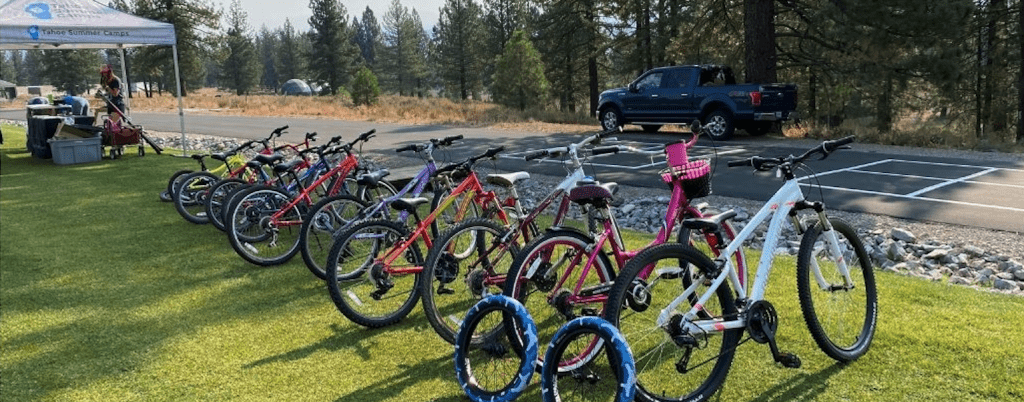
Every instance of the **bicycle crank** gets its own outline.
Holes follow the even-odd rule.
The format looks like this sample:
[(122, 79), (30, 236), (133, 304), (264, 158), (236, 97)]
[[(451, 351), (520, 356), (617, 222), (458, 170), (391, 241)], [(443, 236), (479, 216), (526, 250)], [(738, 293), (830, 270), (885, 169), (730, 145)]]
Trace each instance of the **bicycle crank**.
[(778, 329), (778, 320), (777, 313), (772, 304), (765, 300), (760, 300), (753, 303), (747, 310), (747, 330), (752, 340), (759, 343), (768, 343), (774, 360), (779, 363), (788, 368), (798, 368), (802, 365), (799, 357), (791, 353), (781, 352), (778, 348), (775, 337)]

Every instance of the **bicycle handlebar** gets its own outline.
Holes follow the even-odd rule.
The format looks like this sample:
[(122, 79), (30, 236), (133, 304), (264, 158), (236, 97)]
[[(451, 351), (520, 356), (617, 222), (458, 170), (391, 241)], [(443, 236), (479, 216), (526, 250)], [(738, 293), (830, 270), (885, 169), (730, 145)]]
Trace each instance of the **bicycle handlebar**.
[(450, 172), (457, 170), (469, 170), (476, 162), (480, 160), (494, 157), (505, 150), (505, 146), (500, 146), (495, 148), (491, 148), (482, 154), (471, 157), (464, 161), (459, 163), (455, 163), (441, 168), (436, 171), (434, 175)]
[(548, 150), (538, 150), (540, 151), (535, 151), (527, 154), (523, 157), (527, 161), (529, 161), (537, 159), (542, 158), (549, 155), (549, 154)]
[(395, 150), (398, 153), (409, 151), (421, 152), (428, 149), (428, 145), (432, 145), (436, 147), (449, 146), (455, 142), (464, 138), (464, 135), (455, 135), (442, 138), (435, 138), (430, 140), (430, 144), (412, 144), (401, 147)]
[(599, 155), (603, 154), (616, 153), (620, 152), (621, 148), (618, 146), (607, 146), (605, 147), (601, 147), (595, 148), (591, 150), (592, 155)]
[(849, 136), (836, 140), (828, 140), (824, 141), (819, 145), (807, 151), (803, 154), (797, 157), (791, 155), (786, 157), (767, 158), (758, 156), (736, 161), (728, 161), (727, 167), (733, 167), (750, 166), (759, 171), (766, 171), (783, 164), (793, 164), (800, 163), (817, 153), (823, 155), (819, 160), (825, 159), (833, 152), (855, 141), (855, 136)]

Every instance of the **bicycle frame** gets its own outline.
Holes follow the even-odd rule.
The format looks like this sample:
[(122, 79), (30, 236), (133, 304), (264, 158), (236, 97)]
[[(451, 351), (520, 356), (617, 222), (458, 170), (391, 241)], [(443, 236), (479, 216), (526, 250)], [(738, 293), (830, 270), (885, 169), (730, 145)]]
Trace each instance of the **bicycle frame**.
[[(730, 259), (722, 257), (715, 259), (716, 264), (722, 268), (720, 273), (712, 279), (711, 284), (689, 311), (683, 317), (688, 320), (693, 320), (702, 307), (714, 295), (716, 290), (727, 279), (732, 284), (740, 300), (748, 304), (763, 300), (775, 255), (773, 250), (779, 239), (784, 221), (788, 216), (799, 233), (803, 233), (804, 229), (793, 209), (805, 198), (797, 181), (794, 177), (786, 181), (776, 193), (750, 220), (746, 226), (730, 243), (720, 255), (727, 256), (737, 252), (741, 252), (744, 241), (754, 235), (756, 228), (770, 216), (769, 226), (764, 243), (766, 247), (762, 252), (752, 289), (748, 290), (740, 279), (741, 275), (745, 275), (746, 268), (736, 268)], [(689, 322), (699, 328), (694, 330), (710, 333), (746, 327), (746, 320), (742, 314), (737, 319), (729, 321), (706, 320)], [(696, 280), (693, 284), (677, 297), (662, 311), (658, 318), (658, 325), (667, 325), (672, 310), (683, 303), (687, 303), (703, 280)], [(841, 256), (838, 240), (834, 231), (829, 226), (823, 210), (818, 212), (821, 224), (826, 225), (826, 238), (834, 255)], [(837, 265), (844, 278), (846, 286), (852, 286), (852, 281), (845, 260), (840, 258)], [(824, 289), (828, 286), (821, 275), (819, 269), (815, 265), (814, 270), (817, 283)]]
[(443, 200), (438, 204), (437, 208), (421, 221), (417, 225), (416, 229), (412, 232), (406, 240), (388, 250), (383, 257), (376, 259), (383, 263), (386, 272), (390, 274), (413, 274), (421, 272), (424, 267), (418, 266), (403, 268), (393, 268), (392, 264), (398, 259), (404, 257), (405, 251), (418, 240), (422, 239), (428, 249), (433, 246), (433, 241), (429, 235), (430, 224), (434, 222), (439, 214), (454, 204), (459, 196), (467, 195), (456, 207), (456, 219), (461, 220), (473, 204), (485, 207), (489, 204), (495, 206), (498, 219), (504, 223), (508, 224), (508, 216), (500, 206), (495, 193), (491, 191), (484, 191), (476, 173), (471, 171), (467, 177)]
[(301, 220), (281, 220), (281, 217), (288, 211), (301, 203), (312, 204), (312, 199), (308, 196), (315, 189), (329, 179), (333, 177), (345, 178), (348, 174), (358, 166), (358, 158), (353, 154), (349, 153), (340, 163), (325, 174), (320, 176), (313, 184), (303, 189), (285, 205), (279, 209), (271, 216), (271, 220), (276, 227), (301, 225)]

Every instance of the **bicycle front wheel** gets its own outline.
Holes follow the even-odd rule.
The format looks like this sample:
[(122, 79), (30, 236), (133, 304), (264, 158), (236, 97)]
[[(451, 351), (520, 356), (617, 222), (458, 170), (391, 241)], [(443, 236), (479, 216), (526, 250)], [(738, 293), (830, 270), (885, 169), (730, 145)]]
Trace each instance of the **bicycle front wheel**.
[[(845, 362), (857, 359), (868, 351), (877, 325), (877, 297), (873, 269), (863, 244), (853, 228), (845, 222), (831, 217), (830, 222), (839, 244), (839, 254), (832, 252), (826, 234), (820, 222), (816, 222), (804, 233), (799, 250), (797, 265), (797, 285), (801, 308), (808, 328), (817, 345), (829, 356), (838, 361)], [(842, 261), (846, 263), (851, 281), (847, 283), (838, 266)]]
[[(602, 313), (614, 276), (611, 263), (604, 253), (599, 253), (587, 270), (588, 252), (594, 241), (582, 233), (570, 230), (557, 230), (548, 232), (527, 244), (513, 262), (506, 280), (503, 294), (517, 299), (528, 308), (536, 323), (539, 337), (545, 348), (546, 343), (564, 323), (581, 316), (598, 316)], [(564, 355), (559, 364), (561, 370), (572, 370), (585, 363), (599, 350), (591, 349), (580, 355), (572, 356)], [(543, 358), (539, 357), (536, 368), (540, 370)]]
[(340, 194), (323, 199), (315, 205), (303, 221), (300, 238), (300, 248), (303, 259), (308, 269), (318, 278), (323, 280), (327, 278), (326, 272), (327, 258), (335, 235), (352, 223), (355, 219), (366, 206), (362, 201), (350, 195)]
[[(516, 400), (529, 383), (534, 371), (533, 366), (538, 354), (538, 341), (534, 322), (524, 306), (514, 299), (500, 295), (492, 295), (475, 304), (468, 312), (456, 338), (454, 356), (456, 376), (459, 385), (471, 400), (477, 402), (506, 402)], [(506, 322), (523, 330), (519, 333), (495, 332), (489, 330)], [(517, 339), (508, 339), (509, 334)], [(480, 343), (474, 339), (484, 339)]]
[(255, 187), (248, 190), (236, 200), (226, 222), (228, 237), (233, 249), (245, 260), (260, 266), (269, 266), (283, 264), (293, 257), (298, 251), (298, 246), (303, 213), (296, 204), (289, 207), (292, 197), (279, 189), (267, 187)]
[[(518, 251), (518, 246), (514, 244), (509, 245), (501, 242), (508, 230), (493, 221), (481, 218), (473, 218), (448, 229), (437, 238), (427, 257), (421, 277), (420, 292), (426, 317), (436, 332), (448, 342), (454, 344), (457, 332), (467, 311), (479, 300), (488, 296), (501, 293), (510, 266)], [(458, 250), (472, 249), (468, 256), (458, 256)], [(482, 334), (500, 330), (499, 326), (489, 331), (477, 330)]]
[(205, 210), (211, 224), (222, 231), (226, 231), (226, 227), (224, 223), (223, 211), (228, 194), (235, 189), (249, 185), (243, 179), (233, 178), (228, 178), (215, 183), (211, 188), (208, 196), (205, 201)]
[[(743, 329), (735, 329), (718, 332), (703, 332), (697, 329), (687, 330), (693, 322), (717, 322), (736, 319), (737, 308), (727, 281), (722, 283), (689, 323), (683, 317), (696, 303), (697, 298), (689, 298), (667, 313), (667, 321), (659, 324), (659, 317), (687, 287), (687, 283), (697, 283), (696, 296), (704, 295), (709, 289), (710, 282), (703, 273), (715, 271), (715, 265), (708, 257), (688, 246), (676, 243), (667, 243), (645, 249), (628, 262), (616, 280), (610, 294), (604, 318), (618, 327), (632, 349), (636, 367), (638, 401), (703, 401), (711, 397), (720, 387), (728, 374)], [(683, 275), (693, 275), (685, 281)], [(644, 272), (652, 272), (646, 278)]]
[(593, 401), (626, 402), (634, 401), (636, 374), (632, 353), (623, 336), (612, 324), (598, 317), (580, 317), (569, 322), (556, 333), (547, 349), (544, 362), (555, 362), (562, 361), (564, 355), (577, 355), (599, 342), (605, 351), (604, 358), (600, 355), (578, 368), (567, 372), (559, 373), (555, 364), (545, 364), (542, 369), (541, 378), (543, 401), (548, 402), (571, 401)]
[(417, 286), (423, 261), (418, 244), (412, 243), (406, 250), (393, 250), (399, 253), (398, 258), (388, 264), (382, 260), (393, 248), (398, 247), (410, 236), (404, 225), (391, 221), (378, 219), (360, 222), (340, 232), (336, 237), (327, 258), (326, 274), (329, 293), (338, 310), (353, 322), (366, 327), (375, 328), (393, 324), (404, 318), (415, 306), (419, 297)]

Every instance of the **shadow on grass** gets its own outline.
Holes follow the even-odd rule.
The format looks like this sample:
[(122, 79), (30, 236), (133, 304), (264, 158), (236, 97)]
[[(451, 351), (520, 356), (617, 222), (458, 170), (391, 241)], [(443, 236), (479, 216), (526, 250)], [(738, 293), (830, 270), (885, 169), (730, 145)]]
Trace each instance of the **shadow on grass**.
[[(382, 377), (374, 383), (336, 399), (335, 402), (355, 402), (388, 400), (398, 397), (407, 389), (411, 387), (423, 386), (423, 381), (431, 379), (451, 379), (453, 370), (438, 370), (438, 367), (447, 367), (452, 365), (452, 359), (450, 355), (431, 360), (423, 361), (411, 366), (405, 366), (405, 370), (395, 372), (388, 376), (384, 377), (387, 373), (381, 373)], [(442, 397), (433, 401), (446, 401), (450, 402), (465, 401), (465, 397), (458, 396), (456, 397)]]
[(365, 359), (369, 359), (369, 352), (365, 347), (361, 345), (361, 341), (365, 340), (365, 332), (359, 336), (354, 336), (356, 332), (361, 329), (351, 325), (342, 329), (338, 324), (330, 324), (333, 334), (313, 344), (281, 354), (267, 357), (242, 366), (245, 369), (250, 369), (269, 364), (279, 362), (286, 362), (302, 360), (319, 351), (336, 351), (344, 349), (355, 349), (358, 354)]
[(820, 371), (810, 374), (801, 373), (765, 391), (757, 397), (750, 400), (753, 402), (789, 401), (796, 400), (816, 400), (822, 394), (828, 390), (828, 379), (842, 371), (847, 365), (843, 363), (837, 362)]

